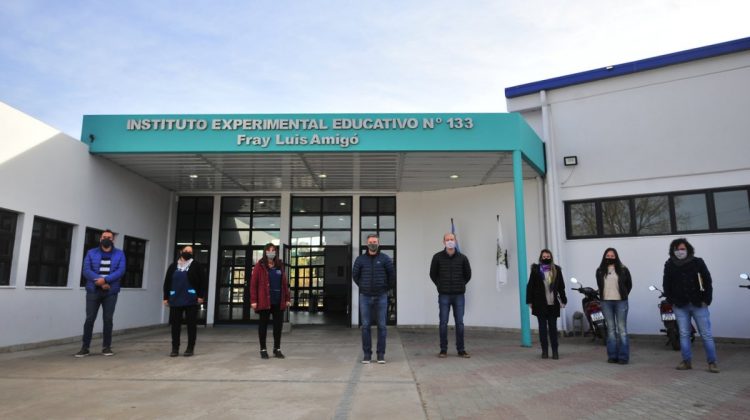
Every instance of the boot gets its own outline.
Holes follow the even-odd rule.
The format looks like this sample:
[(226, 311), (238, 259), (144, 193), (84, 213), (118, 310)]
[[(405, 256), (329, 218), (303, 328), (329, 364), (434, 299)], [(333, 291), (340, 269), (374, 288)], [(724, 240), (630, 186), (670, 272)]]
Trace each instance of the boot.
[(183, 354), (184, 357), (189, 357), (193, 356), (194, 352), (194, 347), (189, 345)]
[(179, 346), (172, 346), (172, 350), (170, 354), (170, 357), (177, 357), (179, 354)]
[(553, 350), (552, 353), (552, 359), (557, 360), (559, 359), (559, 355), (557, 350)]

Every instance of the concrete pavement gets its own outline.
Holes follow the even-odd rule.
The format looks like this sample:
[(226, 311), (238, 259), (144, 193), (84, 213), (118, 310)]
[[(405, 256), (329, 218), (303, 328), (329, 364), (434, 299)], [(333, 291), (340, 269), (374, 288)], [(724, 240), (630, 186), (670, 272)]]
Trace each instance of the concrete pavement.
[[(561, 339), (561, 360), (540, 360), (538, 348), (520, 348), (518, 334), (468, 329), (465, 336), (470, 359), (457, 358), (453, 350), (445, 360), (437, 358), (437, 329), (389, 328), (386, 365), (362, 365), (358, 329), (319, 327), (296, 327), (282, 338), (282, 348), (288, 359), (261, 360), (258, 353), (257, 332), (253, 327), (199, 328), (195, 357), (169, 358), (170, 340), (167, 327), (115, 336), (113, 346), (116, 356), (108, 357), (97, 354), (79, 359), (72, 357), (80, 345), (68, 344), (0, 354), (0, 415), (3, 419), (142, 418), (223, 419), (227, 418), (354, 419), (443, 419), (644, 418), (744, 418), (750, 410), (750, 345), (718, 343), (720, 375), (708, 373), (699, 339), (694, 346), (693, 370), (684, 372), (674, 370), (681, 357), (656, 340), (633, 338), (631, 364), (624, 366), (607, 364), (604, 346), (580, 337)], [(101, 343), (95, 338), (92, 351)]]

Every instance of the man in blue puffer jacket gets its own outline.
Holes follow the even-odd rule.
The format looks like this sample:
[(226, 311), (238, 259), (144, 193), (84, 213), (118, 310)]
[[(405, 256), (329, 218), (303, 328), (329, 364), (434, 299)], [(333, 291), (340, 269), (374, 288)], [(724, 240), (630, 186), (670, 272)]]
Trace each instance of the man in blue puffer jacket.
[(359, 290), (359, 297), (360, 319), (362, 327), (362, 342), (364, 355), (362, 363), (367, 364), (371, 362), (372, 354), (371, 325), (373, 308), (376, 312), (378, 334), (377, 351), (377, 361), (380, 365), (385, 363), (384, 355), (386, 344), (386, 318), (388, 298), (388, 291), (394, 287), (396, 279), (393, 263), (389, 256), (379, 251), (379, 239), (377, 235), (371, 233), (367, 238), (367, 245), (368, 249), (366, 253), (357, 257), (353, 266), (353, 279)]
[(82, 349), (74, 356), (79, 357), (88, 356), (95, 321), (100, 305), (103, 310), (103, 347), (102, 354), (106, 356), (114, 355), (111, 347), (113, 324), (113, 317), (118, 295), (120, 288), (120, 279), (125, 275), (126, 261), (123, 251), (114, 247), (114, 233), (110, 230), (106, 230), (101, 234), (99, 246), (88, 251), (84, 260), (82, 272), (86, 280), (86, 318), (82, 341)]

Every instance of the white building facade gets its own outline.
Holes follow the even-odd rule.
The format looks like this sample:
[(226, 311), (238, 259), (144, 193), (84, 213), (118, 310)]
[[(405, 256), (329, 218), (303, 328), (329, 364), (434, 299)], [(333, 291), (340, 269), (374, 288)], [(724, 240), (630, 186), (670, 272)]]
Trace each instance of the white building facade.
[[(566, 277), (575, 277), (596, 288), (594, 274), (606, 248), (615, 247), (633, 275), (633, 288), (629, 301), (628, 325), (630, 333), (655, 334), (659, 331), (658, 295), (647, 289), (652, 284), (660, 288), (670, 241), (684, 236), (696, 247), (696, 255), (705, 259), (713, 278), (714, 298), (710, 308), (714, 336), (750, 338), (748, 293), (739, 288), (739, 274), (750, 270), (747, 248), (750, 243), (750, 208), (748, 204), (750, 177), (750, 118), (750, 38), (739, 40), (506, 89), (509, 112), (520, 112), (545, 142), (547, 155), (546, 200), (547, 242), (560, 261)], [(566, 310), (568, 324), (573, 312), (582, 309), (577, 295)], [(578, 165), (565, 166), (565, 157), (575, 156)]]
[[(267, 241), (282, 244), (295, 299), (292, 323), (332, 322), (344, 328), (358, 325), (357, 291), (350, 281), (351, 262), (362, 250), (362, 238), (372, 231), (380, 234), (384, 250), (395, 258), (398, 282), (388, 313), (391, 325), (438, 325), (437, 294), (428, 274), (430, 260), (454, 221), (462, 252), (470, 257), (474, 275), (466, 290), (466, 326), (529, 330), (529, 313), (523, 302), (528, 269), (543, 247), (552, 249), (565, 274), (594, 287), (593, 273), (606, 247), (615, 247), (633, 275), (629, 320), (630, 333), (659, 334), (658, 296), (647, 289), (652, 284), (659, 286), (670, 240), (686, 236), (705, 260), (714, 278), (714, 303), (711, 307), (715, 337), (750, 338), (748, 293), (738, 287), (740, 272), (750, 271), (744, 247), (750, 244), (750, 173), (747, 111), (750, 105), (750, 38), (670, 56), (667, 61), (655, 59), (515, 87), (506, 91), (509, 110), (521, 115), (449, 115), (438, 130), (424, 122), (440, 116), (420, 115), (420, 128), (409, 128), (410, 118), (392, 132), (361, 127), (357, 132), (360, 151), (340, 153), (327, 149), (296, 149), (239, 153), (233, 149), (255, 147), (251, 140), (235, 139), (213, 151), (202, 150), (202, 142), (215, 141), (233, 129), (179, 131), (127, 130), (111, 136), (113, 124), (104, 118), (85, 120), (81, 142), (0, 103), (0, 130), (4, 139), (0, 157), (0, 243), (0, 329), (0, 349), (80, 337), (85, 313), (85, 290), (79, 285), (83, 255), (104, 228), (117, 232), (116, 246), (125, 249), (131, 265), (115, 311), (115, 330), (163, 325), (167, 315), (161, 303), (164, 271), (181, 245), (192, 244), (208, 269), (209, 297), (203, 320), (207, 324), (253, 323), (257, 319), (246, 305), (246, 283), (252, 266)], [(497, 220), (499, 215), (509, 258), (508, 283), (500, 289), (496, 286)], [(569, 330), (573, 313), (581, 310), (579, 296), (571, 291), (561, 324)], [(564, 156), (577, 158), (576, 166), (564, 166)], [(652, 210), (650, 218), (638, 218), (644, 208)]]

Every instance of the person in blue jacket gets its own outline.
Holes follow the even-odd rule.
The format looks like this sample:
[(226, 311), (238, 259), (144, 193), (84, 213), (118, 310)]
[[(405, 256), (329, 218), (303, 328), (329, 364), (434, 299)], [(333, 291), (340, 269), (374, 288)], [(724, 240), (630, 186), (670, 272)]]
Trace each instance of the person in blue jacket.
[(188, 245), (182, 248), (179, 257), (176, 262), (172, 263), (167, 270), (163, 286), (163, 303), (170, 308), (170, 317), (172, 345), (171, 357), (177, 357), (179, 352), (183, 314), (186, 321), (188, 336), (188, 343), (183, 356), (188, 357), (193, 356), (197, 333), (197, 321), (199, 308), (204, 302), (206, 297), (207, 281), (203, 267), (195, 261), (192, 246)]
[(89, 348), (91, 343), (93, 328), (100, 305), (103, 311), (103, 332), (102, 355), (110, 356), (115, 355), (111, 348), (114, 312), (120, 288), (120, 280), (125, 275), (126, 261), (123, 251), (114, 247), (115, 234), (107, 228), (100, 236), (100, 245), (89, 250), (85, 257), (82, 270), (86, 283), (86, 317), (83, 334), (81, 350), (74, 356), (83, 357), (90, 355)]
[(373, 310), (376, 314), (378, 335), (377, 348), (377, 361), (380, 365), (385, 363), (384, 357), (386, 345), (386, 318), (388, 298), (388, 291), (395, 286), (396, 278), (393, 262), (389, 256), (379, 251), (379, 238), (375, 233), (367, 236), (367, 253), (358, 256), (353, 265), (353, 279), (359, 290), (359, 303), (363, 350), (364, 356), (361, 363), (367, 364), (371, 363), (372, 355), (371, 326)]

